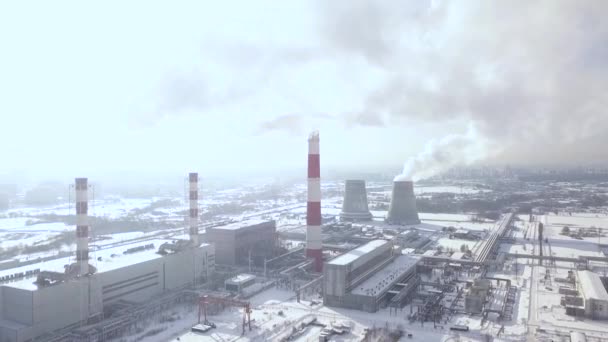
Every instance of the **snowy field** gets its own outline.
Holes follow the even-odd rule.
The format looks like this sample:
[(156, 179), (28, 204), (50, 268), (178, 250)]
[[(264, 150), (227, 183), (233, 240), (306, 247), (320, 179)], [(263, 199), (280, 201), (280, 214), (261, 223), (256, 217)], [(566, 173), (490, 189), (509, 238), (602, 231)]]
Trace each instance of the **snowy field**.
[(33, 246), (45, 243), (64, 232), (76, 230), (74, 226), (66, 225), (62, 223), (42, 223), (38, 220), (30, 218), (8, 218), (0, 219), (0, 248), (4, 249), (8, 249), (16, 247)]
[(565, 216), (547, 215), (545, 216), (548, 224), (563, 227), (563, 226), (576, 227), (591, 227), (608, 228), (608, 216), (602, 214), (576, 213), (571, 216)]

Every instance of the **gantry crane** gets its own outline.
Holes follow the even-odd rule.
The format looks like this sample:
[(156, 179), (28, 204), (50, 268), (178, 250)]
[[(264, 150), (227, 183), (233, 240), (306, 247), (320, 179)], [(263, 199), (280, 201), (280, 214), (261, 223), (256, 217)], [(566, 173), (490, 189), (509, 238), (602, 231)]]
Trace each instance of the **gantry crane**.
[(216, 304), (221, 305), (223, 309), (228, 306), (239, 307), (244, 307), (242, 329), (242, 334), (245, 335), (245, 328), (246, 324), (249, 328), (249, 331), (251, 331), (251, 321), (250, 317), (252, 310), (249, 302), (236, 299), (229, 298), (215, 297), (206, 295), (199, 298), (199, 315), (198, 319), (199, 325), (201, 322), (201, 313), (204, 318), (203, 324), (208, 324), (207, 315), (207, 306), (210, 304)]

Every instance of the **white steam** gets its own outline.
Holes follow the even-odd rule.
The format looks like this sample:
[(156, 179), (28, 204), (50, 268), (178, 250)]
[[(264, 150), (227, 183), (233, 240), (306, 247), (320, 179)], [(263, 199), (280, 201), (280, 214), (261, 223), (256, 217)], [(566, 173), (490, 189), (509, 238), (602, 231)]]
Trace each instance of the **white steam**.
[(435, 139), (428, 142), (422, 152), (415, 156), (408, 159), (405, 163), (402, 173), (394, 178), (394, 181), (406, 181), (410, 180), (415, 181), (433, 176), (458, 165), (468, 165), (487, 156), (486, 148), (486, 144), (478, 134), (473, 125), (470, 125), (466, 134), (453, 134), (446, 136), (441, 139)]

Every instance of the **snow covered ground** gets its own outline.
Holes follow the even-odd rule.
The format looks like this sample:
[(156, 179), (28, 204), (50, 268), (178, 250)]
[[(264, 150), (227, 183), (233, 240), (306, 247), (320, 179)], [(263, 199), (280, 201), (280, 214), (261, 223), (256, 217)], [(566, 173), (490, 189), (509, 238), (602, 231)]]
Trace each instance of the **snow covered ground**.
[(477, 245), (478, 241), (467, 240), (461, 239), (451, 239), (447, 238), (443, 237), (445, 238), (439, 238), (437, 241), (437, 245), (441, 246), (445, 249), (450, 249), (456, 251), (460, 251), (461, 246), (463, 245), (467, 246), (469, 250), (474, 250), (474, 247)]
[[(329, 326), (336, 325), (349, 327), (349, 332), (343, 335), (335, 335), (331, 336), (331, 341), (361, 341), (364, 334), (365, 329), (390, 327), (389, 329), (399, 328), (412, 335), (412, 339), (405, 337), (404, 341), (435, 341), (442, 342), (452, 341), (459, 336), (461, 341), (485, 341), (479, 332), (457, 333), (449, 331), (449, 325), (456, 324), (468, 324), (474, 328), (479, 319), (458, 318), (448, 325), (440, 325), (434, 328), (432, 323), (427, 323), (422, 327), (419, 322), (410, 323), (407, 317), (409, 309), (405, 309), (395, 314), (386, 309), (373, 314), (352, 310), (325, 307), (321, 305), (311, 305), (310, 301), (303, 300), (300, 304), (294, 300), (293, 292), (276, 289), (271, 289), (251, 298), (253, 312), (251, 316), (254, 326), (252, 331), (247, 330), (242, 337), (242, 309), (232, 308), (227, 309), (217, 315), (209, 316), (209, 320), (218, 326), (204, 334), (188, 332), (173, 336), (172, 342), (225, 341), (277, 341), (291, 334), (294, 327), (298, 327), (301, 323), (314, 318), (320, 323)], [(309, 326), (293, 340), (298, 341), (318, 341), (321, 327)], [(157, 336), (157, 341), (162, 341), (169, 333)], [(197, 323), (191, 320), (191, 325)]]

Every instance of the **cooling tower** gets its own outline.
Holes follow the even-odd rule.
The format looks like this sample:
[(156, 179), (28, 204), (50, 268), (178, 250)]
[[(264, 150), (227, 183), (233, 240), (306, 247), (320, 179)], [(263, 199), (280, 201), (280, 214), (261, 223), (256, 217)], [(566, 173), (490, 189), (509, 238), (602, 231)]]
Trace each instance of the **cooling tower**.
[(393, 184), (392, 198), (390, 203), (387, 221), (392, 224), (416, 224), (420, 223), (416, 206), (416, 200), (413, 188), (413, 181), (395, 181)]
[(365, 182), (364, 180), (346, 180), (345, 185), (345, 192), (342, 210), (340, 214), (340, 219), (343, 221), (368, 221), (372, 219), (372, 215), (369, 210), (368, 205)]

